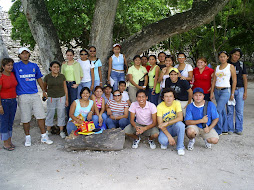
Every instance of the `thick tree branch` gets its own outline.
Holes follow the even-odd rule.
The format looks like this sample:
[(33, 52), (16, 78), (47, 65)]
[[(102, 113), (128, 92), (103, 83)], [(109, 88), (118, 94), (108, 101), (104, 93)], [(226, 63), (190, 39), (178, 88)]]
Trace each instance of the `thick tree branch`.
[(203, 2), (197, 2), (198, 6), (194, 6), (191, 10), (181, 13), (179, 13), (151, 24), (146, 27), (141, 31), (133, 35), (124, 41), (122, 45), (122, 50), (126, 54), (128, 62), (136, 54), (140, 54), (144, 51), (148, 49), (153, 45), (157, 44), (157, 43), (166, 39), (176, 34), (179, 34), (190, 30), (201, 25), (211, 22), (216, 14), (226, 5), (229, 0), (210, 0)]
[(39, 48), (41, 62), (46, 72), (47, 70), (48, 72), (49, 63), (54, 60), (57, 60), (61, 62), (64, 60), (63, 57), (60, 47), (59, 40), (56, 30), (50, 17), (47, 10), (44, 0), (21, 0), (26, 17), (33, 36)]

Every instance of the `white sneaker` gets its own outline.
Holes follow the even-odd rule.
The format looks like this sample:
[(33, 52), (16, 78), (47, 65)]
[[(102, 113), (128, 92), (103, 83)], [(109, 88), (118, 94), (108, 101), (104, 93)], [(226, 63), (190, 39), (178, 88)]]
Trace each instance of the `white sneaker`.
[(26, 136), (25, 145), (26, 147), (30, 147), (31, 145), (31, 136), (29, 135)]
[(192, 151), (194, 149), (195, 139), (195, 138), (191, 139), (190, 138), (187, 149), (190, 151)]
[(53, 143), (53, 141), (49, 139), (48, 135), (44, 134), (42, 134), (41, 137), (41, 141), (42, 143), (51, 144)]
[(61, 138), (65, 139), (66, 136), (64, 132), (62, 130), (60, 133)]
[(161, 148), (162, 150), (166, 150), (167, 148), (168, 147), (161, 144)]
[(156, 149), (156, 145), (153, 140), (149, 140), (148, 138), (148, 142), (149, 144), (151, 149)]
[(141, 139), (140, 136), (138, 140), (136, 138), (133, 142), (132, 147), (133, 149), (137, 149)]
[(208, 140), (205, 140), (205, 148), (210, 149), (211, 149), (212, 145), (211, 144), (206, 141)]
[(184, 149), (180, 149), (179, 151), (178, 149), (178, 155), (181, 156), (185, 155), (185, 153)]

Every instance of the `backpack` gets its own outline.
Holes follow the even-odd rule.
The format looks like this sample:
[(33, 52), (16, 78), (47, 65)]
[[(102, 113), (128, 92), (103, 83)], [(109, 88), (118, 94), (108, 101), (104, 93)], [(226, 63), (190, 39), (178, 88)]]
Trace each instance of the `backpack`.
[[(205, 101), (203, 112), (203, 116), (207, 115), (208, 102), (210, 101)], [(202, 125), (204, 130), (205, 126), (206, 128), (206, 123), (204, 123)]]

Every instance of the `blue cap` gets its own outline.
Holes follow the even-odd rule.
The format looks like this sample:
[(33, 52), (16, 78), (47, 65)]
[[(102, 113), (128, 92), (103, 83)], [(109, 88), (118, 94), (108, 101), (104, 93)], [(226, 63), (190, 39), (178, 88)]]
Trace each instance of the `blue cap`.
[(193, 94), (197, 93), (195, 92), (199, 92), (203, 94), (204, 94), (204, 92), (202, 88), (198, 87), (193, 90)]

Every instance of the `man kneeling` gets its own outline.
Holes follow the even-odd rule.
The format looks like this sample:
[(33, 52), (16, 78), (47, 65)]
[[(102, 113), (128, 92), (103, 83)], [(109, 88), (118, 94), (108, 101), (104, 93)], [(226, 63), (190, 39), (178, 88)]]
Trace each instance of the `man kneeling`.
[(186, 111), (185, 123), (187, 126), (186, 130), (186, 134), (189, 139), (188, 150), (193, 150), (194, 148), (195, 138), (196, 136), (200, 136), (204, 139), (206, 148), (211, 148), (211, 144), (217, 144), (219, 140), (219, 137), (217, 133), (214, 128), (214, 127), (217, 123), (219, 119), (219, 116), (215, 106), (213, 102), (209, 101), (207, 105), (207, 113), (204, 114), (205, 104), (204, 96), (204, 92), (202, 88), (195, 88), (193, 92), (193, 96), (194, 102), (188, 105)]
[[(138, 148), (138, 145), (141, 139), (140, 136), (142, 134), (149, 137), (148, 140), (151, 149), (155, 149), (157, 147), (156, 146), (153, 140), (158, 137), (159, 131), (156, 127), (157, 121), (156, 117), (157, 115), (157, 111), (156, 106), (152, 103), (147, 101), (148, 97), (145, 90), (141, 89), (137, 91), (136, 95), (136, 99), (137, 101), (132, 103), (129, 109), (130, 113), (130, 125), (126, 126), (124, 130), (126, 135), (130, 136), (130, 137), (134, 138), (132, 148)], [(136, 115), (136, 122), (134, 121), (135, 117)]]

